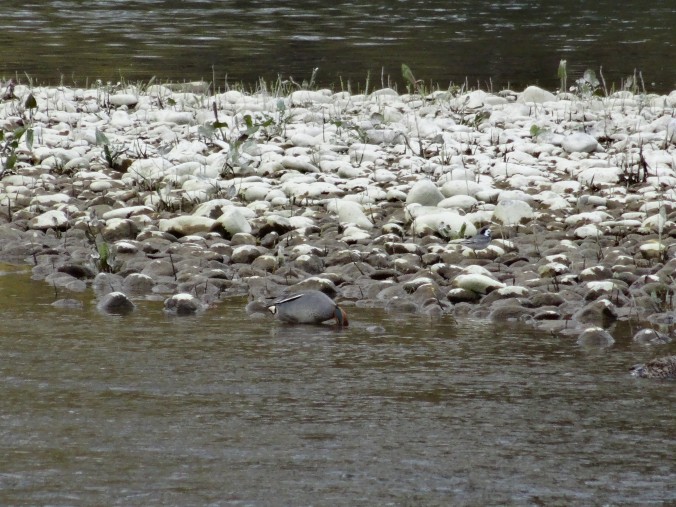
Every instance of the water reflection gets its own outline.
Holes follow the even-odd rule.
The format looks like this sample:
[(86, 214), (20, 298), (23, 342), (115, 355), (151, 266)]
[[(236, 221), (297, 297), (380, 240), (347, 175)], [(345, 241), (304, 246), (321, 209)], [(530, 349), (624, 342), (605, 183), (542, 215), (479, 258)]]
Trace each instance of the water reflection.
[[(97, 314), (87, 294), (76, 295), (85, 303), (81, 310), (51, 308), (55, 295), (23, 274), (0, 275), (0, 297), (4, 303), (0, 337), (1, 445), (0, 504), (203, 505), (207, 503), (267, 505), (411, 503), (416, 504), (648, 503), (675, 501), (673, 457), (673, 383), (637, 381), (627, 375), (628, 366), (653, 355), (655, 350), (629, 344), (629, 330), (616, 331), (617, 345), (605, 351), (582, 351), (572, 339), (540, 334), (521, 327), (496, 327), (493, 323), (394, 317), (378, 311), (350, 308), (351, 328), (339, 329), (329, 326), (280, 326), (268, 320), (248, 320), (241, 299), (226, 301), (200, 317), (167, 318), (157, 302), (140, 302), (140, 310), (125, 319)], [(367, 330), (375, 322), (383, 326), (380, 333)]]
[(368, 72), (379, 77), (382, 71), (398, 80), (401, 63), (408, 63), (421, 78), (446, 84), (450, 82), (501, 86), (539, 83), (552, 89), (558, 85), (556, 70), (560, 58), (567, 58), (571, 78), (582, 74), (585, 68), (603, 66), (608, 83), (618, 83), (637, 69), (642, 70), (647, 86), (666, 92), (676, 86), (676, 75), (668, 57), (676, 48), (673, 27), (676, 23), (676, 13), (670, 0), (654, 0), (649, 7), (638, 3), (618, 5), (608, 0), (585, 4), (572, 0), (554, 2), (466, 0), (418, 2), (383, 0), (372, 2), (283, 1), (272, 6), (265, 1), (241, 2), (233, 1), (211, 2), (159, 0), (147, 3), (128, 0), (85, 2), (65, 0), (29, 4), (13, 0), (3, 3), (3, 16), (0, 20), (0, 39), (4, 52), (0, 75), (28, 72), (36, 79), (54, 81), (63, 76), (66, 81), (92, 79), (147, 79), (154, 75), (161, 79), (183, 80), (215, 77), (252, 83), (260, 77), (295, 76), (296, 81), (309, 76), (313, 68), (320, 67), (319, 80), (338, 86), (341, 77), (364, 83)]

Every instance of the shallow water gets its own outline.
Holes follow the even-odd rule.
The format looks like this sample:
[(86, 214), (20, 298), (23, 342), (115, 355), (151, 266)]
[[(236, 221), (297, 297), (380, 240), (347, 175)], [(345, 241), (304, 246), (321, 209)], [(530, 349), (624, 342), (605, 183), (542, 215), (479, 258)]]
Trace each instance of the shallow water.
[(352, 327), (339, 331), (327, 326), (287, 327), (245, 317), (242, 299), (226, 301), (196, 318), (167, 318), (155, 302), (140, 302), (138, 311), (124, 319), (97, 314), (87, 294), (75, 295), (85, 303), (82, 310), (53, 309), (54, 293), (46, 285), (5, 269), (0, 277), (3, 322), (0, 333), (0, 455), (0, 504), (5, 505), (509, 505), (636, 504), (676, 502), (676, 480), (673, 408), (676, 397), (675, 383), (634, 380), (626, 371), (632, 363), (676, 351), (673, 346), (650, 349), (628, 344), (629, 330), (616, 329), (617, 346), (605, 351), (584, 351), (572, 339), (543, 335), (518, 326), (500, 326), (484, 321), (398, 317), (371, 310), (349, 308)]
[(676, 88), (676, 69), (672, 63), (676, 48), (676, 11), (672, 0), (637, 2), (559, 0), (555, 1), (517, 0), (505, 2), (486, 0), (435, 0), (424, 2), (390, 0), (329, 2), (325, 0), (268, 2), (263, 1), (145, 0), (44, 1), (4, 0), (0, 20), (0, 77), (17, 75), (25, 81), (24, 71), (39, 81), (85, 84), (99, 78), (106, 80), (160, 78), (180, 81), (214, 77), (221, 88), (226, 79), (254, 84), (258, 78), (293, 77), (299, 82), (310, 77), (313, 68), (319, 67), (318, 83), (341, 87), (349, 80), (363, 89), (367, 74), (371, 72), (371, 88), (387, 83), (387, 76), (400, 81), (402, 62), (410, 65), (417, 77), (446, 85), (450, 82), (499, 88), (538, 84), (553, 89), (560, 85), (556, 75), (559, 59), (568, 59), (570, 84), (587, 68), (603, 69), (609, 87), (641, 69), (647, 89), (665, 92)]

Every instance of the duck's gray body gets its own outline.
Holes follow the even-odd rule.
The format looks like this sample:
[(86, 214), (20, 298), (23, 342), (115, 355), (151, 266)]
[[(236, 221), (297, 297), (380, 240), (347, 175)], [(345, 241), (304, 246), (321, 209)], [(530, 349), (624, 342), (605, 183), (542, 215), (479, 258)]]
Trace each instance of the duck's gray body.
[(309, 290), (301, 293), (293, 294), (283, 297), (275, 301), (268, 309), (280, 320), (284, 322), (298, 324), (318, 324), (332, 319), (336, 319), (337, 323), (342, 326), (348, 326), (347, 315), (332, 299), (322, 292), (317, 290)]
[(465, 240), (460, 243), (461, 245), (474, 250), (482, 250), (486, 248), (490, 243), (492, 238), (492, 233), (490, 227), (484, 227), (473, 237)]
[(668, 356), (654, 359), (644, 364), (634, 366), (632, 369), (631, 374), (636, 377), (647, 378), (659, 378), (668, 379), (666, 378), (676, 379), (676, 355), (674, 356)]

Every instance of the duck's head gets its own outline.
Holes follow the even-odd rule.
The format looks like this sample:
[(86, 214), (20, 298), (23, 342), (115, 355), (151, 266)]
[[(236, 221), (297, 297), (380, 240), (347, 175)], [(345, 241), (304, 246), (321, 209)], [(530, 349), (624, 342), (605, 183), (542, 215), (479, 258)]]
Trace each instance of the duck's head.
[(346, 327), (349, 325), (349, 321), (347, 315), (347, 314), (341, 307), (337, 306), (335, 308), (334, 316), (338, 325), (342, 327)]

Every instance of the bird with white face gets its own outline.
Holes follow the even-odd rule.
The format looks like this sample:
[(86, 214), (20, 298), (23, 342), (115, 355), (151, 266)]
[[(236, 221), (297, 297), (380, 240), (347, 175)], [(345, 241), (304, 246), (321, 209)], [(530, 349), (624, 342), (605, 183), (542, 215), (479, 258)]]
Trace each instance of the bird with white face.
[(461, 241), (460, 244), (465, 247), (475, 251), (485, 249), (490, 243), (492, 239), (492, 233), (490, 227), (486, 226), (481, 228), (478, 233), (474, 236), (465, 240)]

